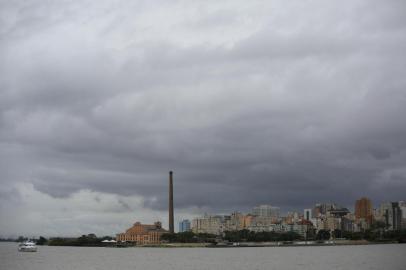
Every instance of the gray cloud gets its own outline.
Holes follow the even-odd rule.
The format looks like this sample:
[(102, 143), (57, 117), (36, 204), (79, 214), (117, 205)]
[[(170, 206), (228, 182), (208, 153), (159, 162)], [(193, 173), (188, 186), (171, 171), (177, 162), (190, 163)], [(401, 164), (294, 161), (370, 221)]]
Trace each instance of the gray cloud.
[[(68, 201), (83, 190), (100, 193), (92, 201), (106, 207), (102, 194), (142, 198), (137, 208), (121, 197), (114, 202), (115, 212), (130, 213), (134, 208), (144, 212), (165, 210), (167, 199), (167, 171), (175, 170), (176, 207), (185, 215), (200, 210), (216, 212), (247, 209), (259, 203), (271, 203), (287, 209), (301, 209), (319, 201), (334, 201), (350, 207), (359, 196), (369, 196), (376, 203), (386, 200), (405, 199), (406, 97), (404, 74), (406, 63), (402, 45), (406, 42), (405, 5), (403, 1), (355, 1), (343, 4), (320, 1), (283, 3), (284, 1), (199, 4), (181, 1), (172, 4), (147, 2), (101, 1), (96, 5), (90, 1), (60, 2), (52, 4), (43, 2), (3, 1), (0, 5), (0, 200), (7, 201), (9, 189), (19, 194), (20, 184), (32, 184), (35, 191), (54, 199)], [(2, 208), (1, 216), (8, 216), (8, 209)]]

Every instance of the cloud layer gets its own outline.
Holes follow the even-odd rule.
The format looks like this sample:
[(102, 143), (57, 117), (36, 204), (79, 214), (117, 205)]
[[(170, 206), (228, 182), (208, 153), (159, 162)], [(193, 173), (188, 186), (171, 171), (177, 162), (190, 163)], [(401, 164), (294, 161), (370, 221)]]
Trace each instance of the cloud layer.
[[(46, 1), (1, 1), (0, 7), (0, 204), (1, 234), (29, 233), (26, 221), (59, 234), (95, 231), (116, 233), (117, 224), (137, 218), (149, 221), (166, 218), (168, 170), (175, 170), (175, 199), (180, 218), (206, 211), (219, 212), (246, 210), (259, 203), (270, 203), (289, 209), (302, 209), (320, 201), (334, 201), (350, 207), (359, 196), (368, 196), (375, 202), (404, 199), (406, 188), (406, 80), (406, 59), (403, 47), (406, 42), (406, 3), (395, 1), (319, 1), (241, 1), (209, 2), (178, 1), (172, 2), (128, 1), (60, 1), (53, 3)], [(98, 206), (102, 214), (96, 217), (97, 210), (84, 208), (89, 220), (79, 220), (80, 210), (96, 196), (106, 198), (105, 203)], [(122, 215), (117, 217), (115, 209), (126, 197), (129, 201)], [(35, 195), (35, 201), (48, 200), (44, 205), (26, 203), (27, 194)], [(71, 216), (71, 226), (63, 226), (57, 219)], [(19, 210), (21, 218), (11, 219), (14, 203)], [(41, 217), (23, 218), (34, 212), (41, 213)], [(93, 220), (101, 223), (92, 227)]]

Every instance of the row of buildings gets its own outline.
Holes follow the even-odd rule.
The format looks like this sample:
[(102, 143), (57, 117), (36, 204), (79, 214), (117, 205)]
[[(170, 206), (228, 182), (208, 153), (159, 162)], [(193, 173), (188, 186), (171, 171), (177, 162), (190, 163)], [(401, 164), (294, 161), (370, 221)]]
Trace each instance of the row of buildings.
[(179, 225), (179, 231), (192, 231), (195, 233), (207, 233), (219, 235), (226, 231), (232, 231), (245, 229), (257, 232), (265, 231), (284, 232), (295, 232), (306, 238), (308, 234), (324, 230), (333, 231), (338, 230), (350, 232), (357, 232), (369, 229), (373, 226), (379, 226), (385, 230), (395, 230), (406, 229), (406, 202), (401, 201), (397, 202), (384, 203), (374, 210), (371, 201), (367, 198), (362, 198), (356, 201), (354, 213), (351, 213), (347, 208), (341, 207), (334, 203), (321, 203), (317, 204), (312, 208), (304, 209), (303, 213), (291, 212), (284, 216), (280, 216), (280, 208), (269, 205), (261, 205), (253, 208), (252, 213), (244, 214), (237, 212), (226, 215), (205, 215), (202, 217), (193, 219), (192, 222), (184, 219)]
[[(279, 207), (268, 205), (261, 205), (253, 208), (251, 213), (243, 214), (239, 212), (235, 212), (229, 215), (205, 215), (192, 221), (184, 220), (179, 224), (179, 232), (193, 231), (195, 233), (206, 233), (216, 235), (221, 235), (227, 231), (232, 231), (247, 230), (257, 232), (295, 232), (307, 239), (310, 233), (314, 233), (323, 230), (356, 232), (372, 228), (373, 226), (378, 227), (382, 230), (395, 230), (406, 229), (406, 202), (402, 201), (386, 203), (381, 204), (379, 208), (373, 209), (372, 203), (370, 199), (364, 197), (355, 202), (355, 210), (353, 214), (346, 208), (338, 206), (334, 203), (321, 203), (317, 204), (312, 208), (304, 209), (303, 213), (293, 212), (289, 212), (286, 216), (281, 216)], [(159, 244), (161, 240), (162, 235), (166, 233), (174, 233), (173, 181), (173, 172), (169, 171), (169, 192), (168, 215), (169, 231), (162, 228), (161, 222), (156, 222), (151, 225), (137, 222), (123, 233), (117, 234), (116, 240), (120, 242), (131, 242), (142, 245), (151, 244)]]
[[(295, 232), (302, 236), (306, 239), (309, 235), (321, 230), (333, 231), (338, 230), (352, 232), (357, 232), (371, 228), (377, 225), (384, 230), (395, 230), (406, 229), (406, 202), (401, 201), (397, 202), (383, 203), (379, 207), (374, 209), (371, 202), (368, 198), (362, 198), (356, 201), (353, 214), (347, 208), (341, 207), (333, 203), (321, 203), (317, 204), (312, 208), (304, 209), (302, 213), (296, 212), (290, 212), (283, 216), (281, 215), (279, 207), (268, 205), (261, 205), (253, 208), (251, 212), (247, 214), (238, 212), (234, 212), (229, 215), (207, 215), (191, 220), (184, 220), (179, 223), (179, 232), (191, 231), (195, 233), (206, 233), (216, 235), (221, 235), (226, 231), (236, 231), (245, 229), (250, 231), (259, 232)], [(117, 234), (116, 240), (123, 242), (133, 242), (141, 245), (156, 244), (160, 243), (162, 234), (170, 232), (162, 228), (162, 223), (158, 222), (151, 225), (142, 224), (137, 221), (132, 227), (128, 229), (123, 233)]]

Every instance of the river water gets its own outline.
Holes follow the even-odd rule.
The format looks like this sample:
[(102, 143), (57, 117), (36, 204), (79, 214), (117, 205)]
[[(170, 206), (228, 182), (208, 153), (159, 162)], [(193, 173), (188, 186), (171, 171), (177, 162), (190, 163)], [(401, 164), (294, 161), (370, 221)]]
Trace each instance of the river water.
[(406, 270), (406, 244), (397, 244), (354, 246), (299, 247), (269, 247), (247, 248), (110, 248), (88, 247), (59, 247), (39, 246), (36, 253), (17, 252), (17, 243), (0, 243), (0, 270), (68, 270), (76, 269), (80, 270), (95, 269), (100, 270), (121, 269), (159, 270), (168, 269), (172, 270), (231, 269), (278, 269), (299, 270), (352, 269), (362, 270), (366, 269), (389, 270), (393, 269)]

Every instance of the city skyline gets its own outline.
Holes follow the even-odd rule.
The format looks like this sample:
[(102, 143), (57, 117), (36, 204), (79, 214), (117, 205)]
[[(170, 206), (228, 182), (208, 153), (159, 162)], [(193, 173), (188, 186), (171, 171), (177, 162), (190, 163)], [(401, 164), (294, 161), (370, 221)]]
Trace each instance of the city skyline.
[(48, 235), (78, 235), (91, 232), (99, 234), (124, 231), (135, 219), (150, 224), (159, 219), (167, 229), (168, 171), (177, 172), (174, 187), (175, 222), (205, 213), (226, 213), (236, 210), (247, 211), (255, 205), (273, 204), (285, 211), (308, 208), (317, 202), (334, 202), (345, 207), (353, 207), (355, 199), (369, 197), (374, 205), (386, 202), (405, 200), (406, 188), (406, 82), (404, 78), (406, 58), (402, 44), (406, 44), (406, 1), (355, 0), (347, 3), (317, 0), (307, 1), (204, 1), (123, 1), (119, 0), (81, 1), (15, 1), (0, 1), (0, 236), (34, 233)]
[[(272, 218), (271, 224), (280, 223), (285, 218), (290, 217), (298, 220), (294, 221), (308, 220), (313, 222), (319, 217), (320, 213), (317, 213), (316, 208), (321, 207), (328, 207), (321, 216), (325, 217), (330, 210), (345, 209), (352, 219), (357, 220), (363, 220), (369, 224), (368, 227), (373, 222), (378, 221), (382, 222), (381, 218), (376, 219), (376, 215), (381, 216), (386, 214), (379, 213), (383, 207), (388, 207), (388, 205), (401, 204), (399, 213), (400, 217), (399, 226), (406, 227), (406, 220), (405, 216), (406, 210), (406, 201), (387, 201), (375, 206), (368, 197), (362, 197), (354, 202), (354, 207), (346, 207), (330, 201), (328, 202), (316, 202), (309, 208), (295, 209), (290, 211), (282, 209), (276, 205), (264, 204), (253, 206), (250, 211), (245, 212), (238, 209), (229, 212), (213, 213), (206, 213), (208, 212), (192, 215), (186, 219), (180, 215), (175, 215), (175, 219), (174, 219), (179, 227), (173, 231), (176, 233), (188, 231), (192, 231), (191, 221), (213, 217), (222, 218), (229, 216), (238, 215), (260, 217), (267, 217)], [(372, 215), (371, 219), (360, 216), (357, 215), (357, 206), (360, 201), (364, 201), (366, 200), (370, 202)], [(166, 233), (171, 233), (169, 223), (165, 222), (165, 219), (145, 219), (142, 217), (138, 216), (136, 222), (134, 218), (134, 227), (142, 221), (148, 220), (152, 223), (161, 225), (164, 224), (168, 224), (168, 230), (165, 230), (164, 226), (162, 227)], [(17, 234), (0, 235), (0, 237), (5, 239), (20, 236), (21, 238), (21, 233)], [(72, 237), (75, 235), (49, 235), (43, 234), (48, 237)], [(111, 232), (109, 233), (105, 233), (105, 235), (118, 235), (122, 233)], [(33, 237), (39, 237), (35, 233), (31, 232), (26, 235), (30, 235)], [(306, 215), (306, 211), (310, 211), (307, 217)], [(315, 224), (311, 224), (312, 227), (316, 228)], [(257, 210), (261, 208), (265, 210), (259, 211)], [(170, 214), (170, 206), (168, 211)], [(272, 209), (270, 211), (264, 209)], [(187, 225), (189, 229), (185, 229)], [(169, 174), (172, 175), (172, 170)], [(271, 211), (277, 211), (276, 213)], [(189, 223), (188, 225), (184, 223)]]

